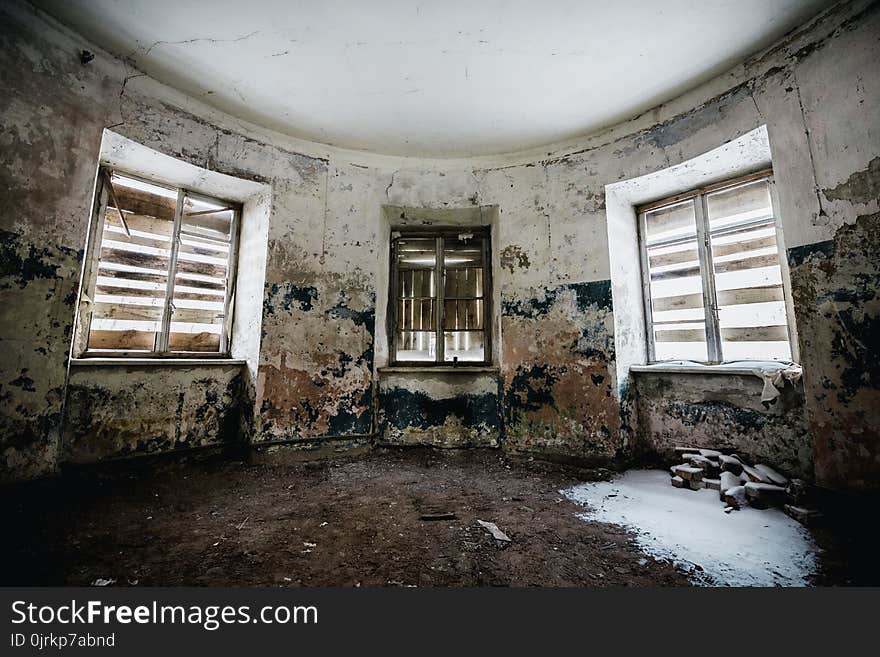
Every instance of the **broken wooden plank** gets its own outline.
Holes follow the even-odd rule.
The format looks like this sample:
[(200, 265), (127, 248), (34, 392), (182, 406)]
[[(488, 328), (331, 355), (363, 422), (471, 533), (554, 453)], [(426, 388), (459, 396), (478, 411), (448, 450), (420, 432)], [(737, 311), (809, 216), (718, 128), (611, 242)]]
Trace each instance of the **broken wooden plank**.
[(116, 196), (111, 177), (107, 171), (102, 169), (105, 180), (108, 187), (110, 199), (115, 209), (122, 228), (126, 236), (130, 237), (131, 233)]
[(420, 515), (420, 520), (427, 521), (432, 521), (453, 520), (457, 517), (454, 512), (439, 512), (437, 513), (425, 513)]

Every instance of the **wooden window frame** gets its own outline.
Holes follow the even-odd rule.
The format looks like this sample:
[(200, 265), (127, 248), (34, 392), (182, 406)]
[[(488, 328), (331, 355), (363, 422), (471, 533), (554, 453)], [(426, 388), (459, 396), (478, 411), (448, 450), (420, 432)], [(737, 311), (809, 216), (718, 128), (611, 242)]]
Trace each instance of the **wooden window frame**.
[[(777, 196), (772, 169), (768, 168), (651, 202), (635, 208), (638, 220), (638, 233), (648, 359), (649, 364), (668, 362), (656, 360), (656, 355), (649, 267), (646, 242), (647, 230), (647, 213), (689, 200), (693, 200), (697, 241), (697, 246), (703, 290), (703, 305), (706, 329), (707, 361), (693, 361), (709, 365), (724, 363), (721, 345), (721, 333), (715, 284), (715, 271), (710, 240), (707, 196), (714, 192), (725, 191), (759, 181), (767, 181), (769, 188), (773, 225), (775, 233), (786, 314), (786, 328), (792, 360), (796, 362), (799, 357), (794, 326), (793, 304), (785, 249), (780, 227)], [(758, 361), (766, 359), (750, 359)]]
[[(73, 358), (84, 359), (230, 359), (232, 327), (237, 271), (240, 227), (242, 210), (242, 204), (204, 194), (186, 187), (173, 185), (122, 170), (101, 166), (98, 173), (95, 195), (87, 242), (86, 260), (78, 307), (82, 309), (84, 299), (88, 302), (82, 316), (77, 318), (78, 338), (74, 342)], [(176, 192), (177, 200), (172, 231), (167, 283), (160, 330), (154, 351), (100, 351), (87, 349), (91, 327), (93, 299), (95, 295), (103, 236), (106, 210), (115, 203), (112, 197), (110, 181), (114, 173), (128, 178)], [(220, 337), (221, 349), (216, 352), (186, 351), (173, 351), (168, 349), (172, 316), (172, 302), (175, 284), (184, 199), (187, 197), (232, 208), (233, 213), (227, 269), (227, 292), (224, 299), (224, 314)]]
[[(486, 367), (492, 365), (492, 278), (491, 265), (490, 230), (485, 226), (473, 227), (433, 227), (429, 229), (411, 228), (392, 228), (390, 244), (389, 319), (391, 351), (390, 360), (392, 366), (403, 367), (436, 368), (452, 367), (461, 368)], [(484, 359), (479, 361), (446, 361), (443, 324), (445, 312), (444, 239), (457, 236), (469, 232), (483, 240), (483, 329)], [(402, 360), (397, 358), (399, 327), (398, 311), (399, 307), (398, 289), (399, 273), (397, 253), (398, 240), (407, 238), (435, 239), (435, 277), (437, 281), (436, 309), (434, 320), (434, 330), (436, 342), (436, 356), (434, 361), (424, 361)]]

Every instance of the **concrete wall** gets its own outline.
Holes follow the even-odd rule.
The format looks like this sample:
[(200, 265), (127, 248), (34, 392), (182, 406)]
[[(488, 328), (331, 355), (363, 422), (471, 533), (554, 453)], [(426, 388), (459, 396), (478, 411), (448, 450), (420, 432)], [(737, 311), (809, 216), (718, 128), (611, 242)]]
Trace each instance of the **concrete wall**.
[[(18, 1), (0, 8), (2, 138), (0, 316), (0, 453), (4, 479), (50, 474), (71, 450), (62, 440), (62, 405), (76, 391), (76, 408), (95, 408), (88, 385), (66, 384), (67, 356), (101, 132), (104, 128), (194, 165), (267, 185), (271, 190), (259, 354), (253, 367), (253, 441), (307, 441), (381, 433), (382, 439), (444, 441), (433, 428), (419, 438), (420, 416), (393, 414), (394, 408), (448, 409), (429, 425), (449, 427), (452, 444), (485, 444), (496, 436), (511, 450), (548, 457), (606, 459), (643, 446), (689, 441), (686, 432), (711, 437), (711, 419), (696, 412), (714, 386), (732, 408), (752, 408), (755, 391), (730, 380), (694, 383), (675, 409), (667, 405), (671, 392), (634, 384), (626, 370), (618, 371), (615, 345), (631, 336), (615, 335), (613, 299), (604, 186), (682, 163), (765, 124), (768, 130), (792, 277), (804, 373), (803, 402), (794, 399), (786, 421), (763, 431), (761, 441), (793, 444), (808, 437), (818, 482), (835, 488), (880, 486), (880, 409), (876, 363), (878, 208), (880, 4), (860, 1), (840, 5), (767, 51), (676, 100), (601, 133), (527, 153), (465, 160), (422, 160), (373, 156), (301, 142), (231, 118), (153, 81)], [(499, 299), (496, 406), (500, 407), (497, 429), (487, 420), (492, 374), (446, 382), (381, 375), (377, 370), (388, 362), (384, 318), (388, 260), (383, 205), (454, 210), (496, 205), (500, 211), (493, 233), (494, 281)], [(193, 384), (225, 391), (229, 382), (216, 372), (190, 372)], [(141, 445), (132, 438), (109, 452), (149, 451), (170, 445), (163, 440)], [(145, 415), (168, 400), (148, 394), (137, 403)], [(80, 64), (80, 49), (98, 53), (92, 64)], [(637, 389), (651, 412), (640, 421)], [(147, 388), (164, 383), (160, 375), (141, 379)], [(801, 449), (762, 452), (795, 454), (801, 468)]]
[(769, 463), (792, 476), (811, 479), (813, 474), (813, 452), (804, 411), (804, 391), (802, 386), (785, 385), (775, 404), (765, 406), (761, 401), (762, 379), (752, 375), (702, 375), (663, 373), (640, 373), (636, 381), (638, 413), (642, 434), (652, 448), (666, 459), (673, 460), (675, 446), (711, 445), (716, 448), (729, 448), (750, 462)]
[(87, 463), (139, 454), (209, 446), (241, 444), (247, 434), (242, 432), (245, 392), (245, 371), (242, 365), (181, 366), (175, 365), (106, 366), (83, 364), (72, 367), (68, 386), (62, 440), (64, 462)]

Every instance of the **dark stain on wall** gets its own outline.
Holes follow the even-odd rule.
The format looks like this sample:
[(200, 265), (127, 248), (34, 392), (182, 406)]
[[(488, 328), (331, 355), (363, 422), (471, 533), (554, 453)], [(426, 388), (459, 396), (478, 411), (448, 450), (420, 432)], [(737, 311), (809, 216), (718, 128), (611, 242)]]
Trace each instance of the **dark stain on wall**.
[(245, 395), (243, 390), (245, 374), (241, 371), (194, 378), (182, 372), (164, 372), (135, 370), (147, 381), (158, 373), (166, 384), (152, 387), (149, 383), (131, 384), (131, 373), (98, 369), (91, 372), (79, 372), (69, 386), (63, 437), (65, 459), (74, 463), (89, 463), (141, 454), (151, 454), (172, 450), (242, 442), (241, 424)]
[(552, 395), (552, 386), (559, 379), (547, 364), (537, 364), (529, 367), (517, 368), (516, 372), (512, 377), (505, 393), (505, 407), (508, 423), (513, 423), (517, 412), (528, 411), (537, 411), (546, 406), (554, 406), (554, 399)]
[[(839, 228), (830, 247), (823, 243), (806, 257), (797, 259), (791, 270), (792, 291), (795, 304), (808, 399), (810, 428), (814, 438), (816, 478), (819, 484), (835, 488), (880, 489), (880, 344), (880, 248), (880, 213), (858, 216), (855, 222)], [(846, 184), (853, 194), (861, 195), (864, 189), (862, 174), (854, 174)]]
[(495, 439), (499, 431), (499, 407), (497, 395), (493, 392), (476, 394), (460, 393), (450, 398), (436, 398), (421, 391), (414, 391), (395, 386), (379, 392), (379, 406), (381, 410), (381, 430), (383, 440), (387, 442), (408, 442), (407, 437), (418, 436), (418, 442), (432, 443), (431, 439), (425, 439), (423, 434), (437, 434), (452, 433), (458, 436), (445, 437), (441, 446), (464, 446), (484, 444)]
[(828, 240), (811, 244), (791, 248), (787, 250), (787, 259), (790, 267), (798, 267), (813, 258), (825, 259), (833, 257), (834, 253), (834, 240)]
[(611, 312), (613, 306), (610, 280), (568, 284), (545, 290), (541, 296), (525, 300), (505, 301), (502, 306), (504, 417), (504, 446), (508, 450), (556, 460), (593, 461), (616, 457), (621, 445), (619, 439), (619, 411), (613, 388), (614, 346)]
[(824, 197), (830, 200), (842, 200), (854, 203), (866, 204), (880, 199), (880, 155), (871, 160), (867, 169), (854, 173), (843, 183), (833, 188), (824, 190)]
[[(59, 276), (58, 254), (46, 246), (39, 248), (32, 244), (26, 244), (19, 233), (0, 230), (0, 281), (0, 287), (7, 290), (13, 282), (21, 289), (25, 288), (29, 282), (39, 279), (53, 279)], [(81, 253), (65, 247), (58, 246), (64, 255), (81, 258)]]
[(613, 306), (611, 280), (591, 281), (593, 282), (567, 284), (546, 290), (542, 299), (532, 298), (525, 301), (513, 301), (503, 300), (502, 305), (502, 314), (508, 316), (517, 316), (529, 319), (536, 319), (544, 315), (552, 308), (560, 294), (569, 290), (574, 292), (578, 310), (585, 311), (592, 306), (611, 312)]
[(298, 308), (304, 312), (312, 311), (314, 302), (318, 299), (318, 292), (316, 288), (311, 286), (298, 286), (291, 283), (269, 285), (264, 301), (264, 315), (273, 315), (280, 310), (290, 312), (294, 303), (298, 304)]
[(794, 476), (812, 479), (812, 452), (805, 416), (803, 385), (786, 384), (775, 404), (765, 408), (760, 399), (763, 382), (755, 375), (728, 375), (683, 374), (654, 372), (636, 374), (635, 379), (638, 430), (636, 438), (637, 449), (670, 459), (674, 458), (674, 446), (732, 449), (742, 457), (770, 464)]
[(518, 245), (509, 245), (502, 250), (500, 254), (500, 263), (502, 268), (508, 268), (512, 274), (515, 267), (523, 269), (527, 269), (531, 266), (527, 253)]
[(330, 416), (328, 420), (328, 435), (335, 436), (364, 435), (372, 434), (373, 429), (372, 422), (373, 388), (371, 386), (359, 394), (351, 393), (341, 398), (337, 414)]

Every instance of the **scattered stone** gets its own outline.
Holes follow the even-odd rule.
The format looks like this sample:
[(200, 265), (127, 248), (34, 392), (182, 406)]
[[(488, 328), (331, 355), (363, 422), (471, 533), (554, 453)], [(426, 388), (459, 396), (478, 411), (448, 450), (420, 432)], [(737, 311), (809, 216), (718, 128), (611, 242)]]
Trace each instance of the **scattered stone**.
[(749, 481), (757, 483), (764, 483), (771, 484), (769, 478), (765, 477), (761, 472), (750, 466), (743, 464), (743, 474)]
[(805, 526), (812, 526), (818, 523), (823, 518), (823, 514), (819, 511), (814, 509), (810, 509), (789, 504), (785, 504), (783, 507), (785, 513)]
[(699, 453), (704, 457), (709, 458), (714, 460), (718, 460), (723, 454), (719, 451), (711, 449), (699, 449)]
[(744, 487), (750, 505), (757, 508), (766, 508), (772, 505), (782, 505), (785, 500), (785, 488), (774, 484), (755, 482), (747, 482)]
[(699, 468), (683, 464), (674, 467), (673, 469), (677, 475), (686, 480), (701, 480), (702, 478), (703, 470)]
[(710, 479), (702, 479), (705, 488), (713, 490), (720, 491), (721, 489), (721, 483), (720, 479), (708, 478)]
[(511, 543), (512, 539), (506, 535), (503, 531), (501, 531), (495, 523), (479, 520), (476, 522), (486, 529), (492, 536), (498, 546), (503, 548)]
[(770, 483), (780, 486), (784, 486), (788, 485), (789, 481), (786, 477), (782, 475), (769, 466), (764, 464), (757, 464), (753, 467), (771, 482)]
[(787, 491), (789, 498), (793, 504), (804, 507), (812, 497), (811, 488), (803, 479), (793, 479), (787, 487)]
[(729, 471), (723, 471), (720, 475), (720, 483), (719, 490), (721, 499), (724, 500), (724, 495), (728, 490), (741, 484), (739, 476)]
[(726, 504), (734, 509), (739, 509), (746, 505), (747, 502), (745, 486), (734, 486), (726, 491), (723, 496), (723, 500)]
[(730, 472), (736, 475), (740, 475), (743, 469), (743, 465), (741, 461), (734, 456), (722, 455), (719, 458), (721, 470)]
[(699, 454), (686, 454), (683, 458), (693, 467), (697, 467), (703, 470), (705, 474), (711, 474), (709, 475), (717, 474), (720, 470), (719, 464)]
[(672, 486), (678, 488), (683, 488), (687, 487), (684, 480), (679, 476), (674, 476), (671, 480)]
[(106, 586), (110, 586), (116, 583), (117, 580), (114, 578), (97, 578), (90, 584), (93, 586), (103, 587)]

